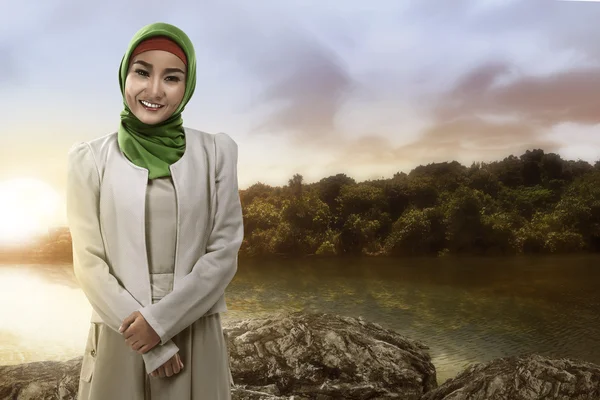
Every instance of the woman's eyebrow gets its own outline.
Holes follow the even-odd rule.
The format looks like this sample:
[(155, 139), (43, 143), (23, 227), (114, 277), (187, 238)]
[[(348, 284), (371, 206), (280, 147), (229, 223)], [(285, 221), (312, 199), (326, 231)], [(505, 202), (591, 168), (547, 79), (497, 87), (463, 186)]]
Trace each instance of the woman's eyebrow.
[(165, 73), (168, 73), (179, 72), (183, 74), (185, 74), (186, 73), (182, 70), (178, 68), (166, 68), (165, 71)]
[(141, 60), (137, 60), (132, 64), (136, 64), (137, 63), (142, 65), (150, 69), (154, 68), (153, 67), (152, 64), (149, 63)]
[[(136, 64), (137, 63), (142, 65), (148, 68), (149, 69), (153, 69), (153, 65), (149, 63), (142, 60), (137, 60), (132, 64)], [(186, 73), (182, 70), (178, 68), (166, 68), (165, 71), (165, 73), (169, 73), (178, 72), (184, 74)]]

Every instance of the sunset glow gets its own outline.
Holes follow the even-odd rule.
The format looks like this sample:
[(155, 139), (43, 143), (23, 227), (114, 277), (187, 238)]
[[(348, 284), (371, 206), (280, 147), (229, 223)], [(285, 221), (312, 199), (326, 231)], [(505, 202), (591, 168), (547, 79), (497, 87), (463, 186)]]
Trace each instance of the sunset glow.
[(20, 178), (0, 182), (0, 245), (24, 243), (34, 236), (47, 232), (50, 223), (54, 218), (61, 203), (58, 193), (49, 185), (39, 180), (26, 178)]

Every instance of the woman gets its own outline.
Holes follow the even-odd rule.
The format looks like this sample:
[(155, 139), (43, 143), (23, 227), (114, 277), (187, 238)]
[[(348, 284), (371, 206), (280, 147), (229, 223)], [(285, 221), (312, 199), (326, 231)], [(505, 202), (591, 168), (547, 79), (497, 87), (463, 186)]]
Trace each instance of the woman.
[(226, 133), (210, 134), (183, 127), (181, 113), (194, 92), (196, 77), (196, 61), (193, 46), (186, 34), (172, 24), (156, 23), (144, 27), (135, 34), (121, 62), (119, 79), (124, 106), (118, 131), (94, 140), (74, 144), (68, 156), (67, 215), (72, 238), (74, 273), (93, 309), (90, 329), (81, 368), (78, 399), (230, 399), (231, 376), (226, 342), (223, 336), (220, 313), (227, 310), (223, 292), (237, 271), (237, 255), (243, 239), (242, 213), (237, 182), (237, 145)]

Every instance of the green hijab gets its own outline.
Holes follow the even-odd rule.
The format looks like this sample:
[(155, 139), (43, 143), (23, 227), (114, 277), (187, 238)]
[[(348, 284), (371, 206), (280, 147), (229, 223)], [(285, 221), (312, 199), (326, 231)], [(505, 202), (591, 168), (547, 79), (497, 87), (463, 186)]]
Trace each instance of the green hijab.
[[(124, 109), (120, 115), (121, 121), (118, 131), (118, 144), (122, 151), (132, 163), (149, 170), (149, 179), (172, 175), (169, 166), (181, 158), (184, 153), (186, 144), (181, 113), (190, 99), (195, 89), (196, 79), (196, 60), (194, 48), (188, 36), (180, 29), (172, 25), (160, 22), (147, 25), (139, 30), (133, 37), (125, 54), (122, 59), (119, 71), (119, 82), (123, 100)], [(128, 70), (130, 56), (140, 42), (153, 36), (166, 36), (176, 42), (183, 50), (187, 58), (187, 68), (185, 94), (180, 105), (168, 119), (155, 125), (149, 125), (142, 122), (131, 112), (125, 97), (125, 82)]]

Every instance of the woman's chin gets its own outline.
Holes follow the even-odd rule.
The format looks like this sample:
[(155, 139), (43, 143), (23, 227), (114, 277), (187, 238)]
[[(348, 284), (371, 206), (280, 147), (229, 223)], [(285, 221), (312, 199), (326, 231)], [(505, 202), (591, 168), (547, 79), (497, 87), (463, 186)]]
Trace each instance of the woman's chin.
[(143, 123), (149, 125), (154, 125), (162, 122), (166, 119), (161, 116), (148, 115), (147, 113), (135, 113), (134, 115)]

